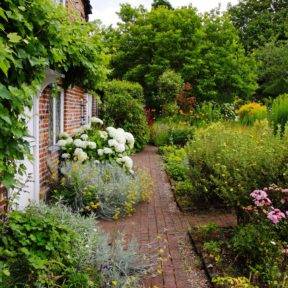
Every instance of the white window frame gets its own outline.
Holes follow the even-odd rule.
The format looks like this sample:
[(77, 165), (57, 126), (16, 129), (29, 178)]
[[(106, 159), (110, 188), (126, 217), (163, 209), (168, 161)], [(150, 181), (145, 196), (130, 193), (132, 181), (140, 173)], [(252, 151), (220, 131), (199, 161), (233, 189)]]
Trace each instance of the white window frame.
[(87, 93), (86, 94), (86, 122), (87, 124), (90, 123), (92, 117), (93, 105), (93, 96)]
[[(64, 132), (64, 101), (65, 93), (63, 89), (61, 89), (60, 96), (60, 133)], [(57, 143), (57, 137), (60, 136), (56, 134), (56, 113), (57, 109), (56, 104), (56, 98), (52, 96), (53, 98), (52, 108), (53, 108), (52, 114), (53, 116), (53, 145), (54, 147)]]

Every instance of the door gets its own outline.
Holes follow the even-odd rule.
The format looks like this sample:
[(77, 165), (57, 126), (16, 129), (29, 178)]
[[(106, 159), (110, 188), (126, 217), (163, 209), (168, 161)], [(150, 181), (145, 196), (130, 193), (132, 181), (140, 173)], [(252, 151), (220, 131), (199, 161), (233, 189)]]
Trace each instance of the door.
[(38, 97), (34, 97), (33, 106), (31, 110), (26, 109), (27, 120), (28, 134), (26, 138), (29, 144), (30, 148), (30, 152), (32, 157), (26, 157), (24, 161), (20, 162), (25, 165), (26, 169), (24, 175), (17, 177), (20, 181), (20, 188), (18, 192), (19, 193), (17, 201), (17, 209), (23, 210), (29, 203), (34, 202), (38, 202), (39, 198), (39, 188), (38, 153), (39, 149), (38, 148), (38, 122)]

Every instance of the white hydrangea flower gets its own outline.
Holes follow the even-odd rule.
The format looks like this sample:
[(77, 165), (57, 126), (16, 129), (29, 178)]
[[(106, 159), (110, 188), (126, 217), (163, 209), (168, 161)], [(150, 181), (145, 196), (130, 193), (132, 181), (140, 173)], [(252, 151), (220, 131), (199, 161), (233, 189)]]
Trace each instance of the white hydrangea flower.
[(99, 131), (100, 137), (101, 138), (105, 140), (107, 140), (108, 136), (108, 133), (105, 131)]
[(106, 147), (103, 149), (104, 154), (112, 154), (113, 152), (114, 151), (110, 148)]
[(108, 134), (111, 138), (115, 138), (116, 134), (117, 134), (117, 130), (113, 127), (107, 127), (106, 130), (108, 133)]
[(133, 168), (133, 161), (130, 157), (126, 156), (125, 156), (121, 158), (121, 162), (125, 164), (124, 165), (128, 170), (132, 170)]
[(64, 159), (69, 159), (70, 158), (70, 154), (68, 153), (64, 153), (60, 156)]
[(86, 134), (82, 134), (80, 138), (85, 141), (87, 141), (89, 138), (90, 137)]
[(84, 152), (81, 148), (76, 148), (74, 152), (75, 157), (76, 156), (81, 153)]
[(89, 130), (91, 129), (91, 124), (87, 124), (82, 126), (82, 131)]
[(66, 140), (67, 145), (72, 144), (73, 143), (73, 139), (70, 137), (69, 136)]
[(108, 143), (109, 147), (115, 147), (119, 144), (115, 139), (111, 139), (107, 141), (109, 142)]
[(116, 132), (113, 138), (119, 142), (119, 143), (124, 144), (126, 143), (125, 131), (121, 128), (118, 128), (116, 131)]
[(81, 140), (82, 139), (75, 139), (74, 141), (74, 145), (79, 148), (84, 148), (85, 149), (87, 145), (87, 143), (86, 142)]
[(63, 140), (60, 140), (57, 142), (58, 146), (62, 147), (66, 146), (67, 142), (68, 141), (61, 139)]
[(103, 156), (104, 152), (104, 150), (102, 149), (98, 149), (97, 152), (100, 157)]
[(103, 122), (100, 118), (94, 117), (91, 118), (91, 123), (95, 123), (98, 124), (103, 125)]
[(91, 149), (96, 149), (97, 146), (95, 142), (89, 141), (87, 146)]
[(67, 132), (63, 132), (59, 134), (59, 138), (61, 139), (65, 139), (69, 138), (69, 134)]
[(88, 159), (88, 157), (87, 153), (83, 151), (83, 152), (77, 155), (77, 160), (82, 163), (83, 162)]
[(125, 150), (125, 144), (117, 143), (119, 144), (115, 146), (115, 151), (118, 153), (123, 153)]
[(133, 148), (135, 143), (135, 139), (133, 135), (131, 133), (127, 132), (125, 132), (125, 137), (129, 147), (130, 148), (132, 149)]

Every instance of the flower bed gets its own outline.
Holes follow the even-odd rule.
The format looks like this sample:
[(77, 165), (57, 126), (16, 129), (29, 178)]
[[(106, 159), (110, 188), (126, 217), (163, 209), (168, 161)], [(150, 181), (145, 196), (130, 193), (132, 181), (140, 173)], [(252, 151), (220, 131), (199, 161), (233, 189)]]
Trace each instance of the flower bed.
[(274, 185), (262, 190), (255, 190), (250, 194), (254, 204), (244, 208), (246, 215), (241, 224), (234, 228), (221, 228), (216, 225), (212, 224), (194, 228), (190, 232), (192, 238), (198, 252), (202, 255), (208, 272), (212, 280), (216, 287), (287, 287), (288, 283), (287, 275), (288, 271), (288, 223), (287, 219), (288, 199), (288, 189), (283, 189)]

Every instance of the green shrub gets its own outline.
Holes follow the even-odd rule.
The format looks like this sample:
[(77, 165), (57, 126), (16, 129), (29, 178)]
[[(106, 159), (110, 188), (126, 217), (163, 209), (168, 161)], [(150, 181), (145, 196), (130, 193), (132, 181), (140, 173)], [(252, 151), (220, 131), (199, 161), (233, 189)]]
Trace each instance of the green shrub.
[(288, 121), (288, 94), (283, 94), (278, 97), (273, 101), (272, 108), (270, 115), (270, 120), (272, 124), (274, 131), (275, 135), (278, 132), (280, 132), (280, 135), (283, 135), (285, 131), (285, 127)]
[(101, 163), (97, 164), (93, 162), (88, 162), (84, 164), (67, 162), (62, 166), (61, 171), (63, 175), (60, 186), (52, 189), (52, 195), (55, 200), (62, 199), (63, 203), (67, 204), (75, 210), (86, 214), (91, 213), (100, 218), (118, 219), (119, 217), (132, 214), (135, 210), (136, 205), (143, 201), (148, 200), (151, 190), (151, 182), (146, 173), (139, 171), (135, 176), (128, 173), (116, 164)]
[(157, 106), (159, 106), (159, 109), (162, 110), (164, 105), (171, 103), (176, 102), (176, 98), (178, 93), (181, 91), (183, 83), (184, 82), (180, 74), (172, 70), (167, 70), (159, 77), (158, 82), (158, 94), (156, 97), (157, 102)]
[(245, 205), (249, 199), (249, 194), (254, 188), (269, 186), (270, 183), (275, 183), (280, 185), (284, 180), (284, 175), (287, 168), (288, 147), (287, 142), (287, 138), (274, 137), (272, 132), (268, 127), (267, 122), (260, 122), (252, 127), (244, 127), (239, 125), (227, 123), (214, 123), (207, 127), (196, 130), (195, 139), (188, 146), (188, 153), (190, 168), (190, 178), (193, 188), (190, 193), (191, 201), (198, 197), (198, 204), (207, 205), (207, 203), (214, 204), (224, 204), (230, 206)]
[(0, 273), (2, 277), (1, 287), (76, 287), (89, 288), (112, 287), (120, 288), (125, 287), (131, 288), (138, 287), (139, 277), (147, 270), (146, 265), (139, 254), (135, 243), (125, 244), (122, 237), (116, 236), (112, 244), (104, 233), (96, 226), (94, 216), (83, 217), (79, 214), (73, 213), (66, 207), (60, 204), (53, 206), (48, 206), (44, 204), (30, 206), (25, 212), (12, 212), (8, 214), (8, 221), (1, 222), (0, 257), (0, 267), (5, 267)]
[(135, 149), (139, 151), (148, 143), (149, 139), (149, 130), (143, 105), (140, 100), (132, 98), (132, 96), (127, 93), (121, 94), (105, 94), (103, 101), (103, 117), (106, 124), (117, 127), (121, 127), (125, 130), (133, 134), (135, 138)]
[(113, 80), (111, 81), (106, 83), (104, 90), (105, 95), (125, 94), (127, 94), (133, 98), (139, 100), (143, 103), (144, 101), (143, 87), (138, 83), (136, 82), (131, 82), (123, 80)]
[(169, 117), (163, 120), (159, 120), (154, 123), (151, 129), (151, 137), (153, 142), (156, 146), (175, 145), (184, 146), (193, 136), (194, 128), (190, 126), (188, 122), (175, 122), (173, 118), (169, 119)]
[(238, 116), (241, 123), (241, 124), (246, 125), (253, 125), (255, 122), (256, 121), (262, 120), (267, 118), (267, 110), (266, 106), (263, 105), (255, 102), (252, 102), (241, 106), (236, 112)]

